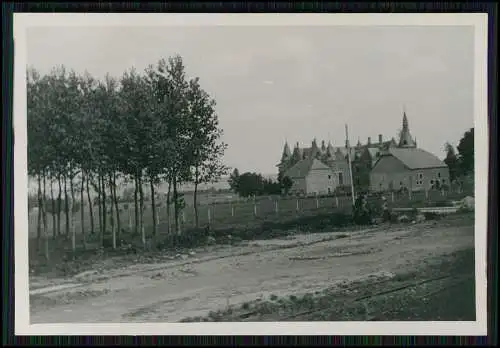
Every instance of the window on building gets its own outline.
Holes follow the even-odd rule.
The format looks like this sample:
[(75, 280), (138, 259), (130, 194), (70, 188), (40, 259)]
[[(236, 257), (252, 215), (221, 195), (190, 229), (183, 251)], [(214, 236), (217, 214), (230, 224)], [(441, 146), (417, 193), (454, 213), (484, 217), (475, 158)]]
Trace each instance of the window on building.
[(331, 188), (328, 188), (328, 194), (332, 193), (331, 192)]
[(416, 177), (416, 185), (423, 185), (423, 173), (418, 173)]
[(433, 185), (434, 184), (434, 180), (430, 180), (430, 184)]
[(339, 185), (343, 185), (343, 173), (339, 172), (338, 175)]
[(331, 175), (328, 175), (328, 179), (331, 179)]
[(437, 172), (439, 173), (437, 175), (439, 179), (441, 177), (441, 173)]

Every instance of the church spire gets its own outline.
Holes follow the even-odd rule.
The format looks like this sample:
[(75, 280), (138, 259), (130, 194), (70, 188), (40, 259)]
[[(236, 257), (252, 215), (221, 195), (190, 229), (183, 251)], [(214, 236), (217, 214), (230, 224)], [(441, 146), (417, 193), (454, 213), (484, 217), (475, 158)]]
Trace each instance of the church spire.
[(409, 128), (407, 116), (405, 110), (403, 113), (403, 130), (409, 130)]
[(410, 133), (409, 126), (408, 118), (407, 117), (406, 112), (404, 109), (403, 114), (402, 129), (400, 135), (399, 143), (399, 147), (416, 147), (416, 144)]

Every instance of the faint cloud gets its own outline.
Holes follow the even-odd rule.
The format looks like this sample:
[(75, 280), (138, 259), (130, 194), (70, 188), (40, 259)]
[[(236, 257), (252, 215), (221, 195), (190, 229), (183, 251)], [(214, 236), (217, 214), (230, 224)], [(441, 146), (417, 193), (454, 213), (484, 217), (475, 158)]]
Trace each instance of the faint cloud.
[(272, 80), (267, 80), (263, 81), (264, 84), (269, 85), (273, 85), (274, 83), (274, 81)]

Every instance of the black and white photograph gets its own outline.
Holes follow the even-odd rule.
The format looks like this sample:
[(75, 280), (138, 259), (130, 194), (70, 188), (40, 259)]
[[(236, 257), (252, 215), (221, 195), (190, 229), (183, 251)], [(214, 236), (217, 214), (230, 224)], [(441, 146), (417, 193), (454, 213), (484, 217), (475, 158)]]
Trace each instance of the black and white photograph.
[(14, 108), (15, 155), (16, 331), (37, 334), (203, 334), (328, 334), (486, 334), (486, 245), (488, 142), (486, 105), (487, 15), (395, 14), (391, 15), (279, 14), (61, 14), (16, 14), (14, 26), (15, 59)]

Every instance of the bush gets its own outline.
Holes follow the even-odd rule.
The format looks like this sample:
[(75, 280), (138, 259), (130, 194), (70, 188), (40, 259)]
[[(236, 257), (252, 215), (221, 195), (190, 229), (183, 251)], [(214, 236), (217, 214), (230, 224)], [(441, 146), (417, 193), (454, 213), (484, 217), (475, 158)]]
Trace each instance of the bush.
[(437, 220), (441, 218), (441, 215), (433, 212), (424, 212), (423, 214), (426, 220)]

